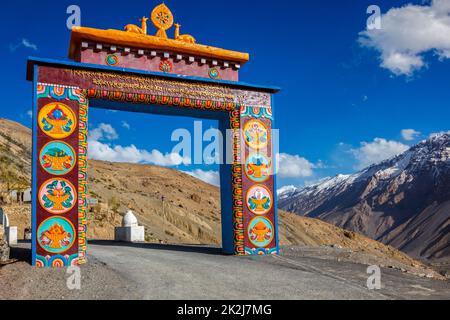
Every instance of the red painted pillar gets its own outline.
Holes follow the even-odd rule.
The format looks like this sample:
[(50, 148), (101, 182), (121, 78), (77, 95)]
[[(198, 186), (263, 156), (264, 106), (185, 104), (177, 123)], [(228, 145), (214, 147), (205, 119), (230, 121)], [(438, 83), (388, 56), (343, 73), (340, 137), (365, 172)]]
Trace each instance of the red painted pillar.
[(34, 162), (33, 185), (35, 189), (33, 203), (33, 265), (41, 267), (50, 267), (74, 265), (84, 262), (86, 246), (86, 186), (87, 122), (87, 101), (81, 90), (77, 89), (50, 85), (37, 84), (37, 97), (35, 109), (33, 140), (35, 140), (34, 147)]
[(241, 148), (242, 179), (243, 218), (244, 246), (245, 254), (274, 254), (278, 253), (277, 232), (277, 217), (275, 181), (274, 171), (275, 157), (273, 153), (272, 126), (273, 117), (270, 108), (262, 107), (241, 107), (240, 116), (240, 122), (242, 135)]

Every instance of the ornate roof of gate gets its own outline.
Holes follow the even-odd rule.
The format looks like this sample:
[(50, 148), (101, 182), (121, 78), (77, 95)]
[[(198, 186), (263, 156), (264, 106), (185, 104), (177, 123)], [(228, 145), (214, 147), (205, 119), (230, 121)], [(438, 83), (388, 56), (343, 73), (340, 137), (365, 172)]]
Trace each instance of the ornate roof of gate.
[[(151, 15), (151, 20), (157, 31), (155, 35), (148, 35), (147, 28), (147, 17), (140, 18), (141, 27), (133, 24), (129, 24), (124, 27), (124, 31), (113, 29), (107, 29), (107, 30), (83, 27), (74, 27), (72, 30), (69, 53), (69, 57), (74, 59), (81, 45), (82, 41), (91, 41), (113, 45), (127, 47), (133, 47), (141, 49), (149, 49), (173, 51), (179, 53), (202, 56), (209, 58), (220, 59), (232, 62), (238, 62), (242, 64), (249, 60), (249, 54), (241, 52), (233, 51), (195, 43), (196, 39), (192, 35), (186, 34), (180, 34), (180, 24), (174, 23), (174, 17), (168, 8), (163, 4), (156, 6)], [(175, 34), (173, 39), (168, 38), (166, 31), (170, 29), (175, 24)]]

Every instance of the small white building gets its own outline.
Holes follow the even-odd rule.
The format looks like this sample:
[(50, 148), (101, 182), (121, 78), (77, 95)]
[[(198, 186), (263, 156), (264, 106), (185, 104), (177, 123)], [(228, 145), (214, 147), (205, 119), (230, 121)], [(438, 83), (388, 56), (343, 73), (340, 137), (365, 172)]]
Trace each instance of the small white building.
[(4, 213), (2, 208), (0, 208), (0, 223), (4, 231), (6, 237), (6, 241), (7, 241), (9, 245), (13, 245), (17, 244), (18, 234), (17, 227), (15, 226), (10, 226), (8, 216)]
[(32, 192), (31, 188), (29, 188), (22, 191), (14, 190), (10, 192), (10, 197), (12, 202), (23, 203), (27, 203), (32, 201)]

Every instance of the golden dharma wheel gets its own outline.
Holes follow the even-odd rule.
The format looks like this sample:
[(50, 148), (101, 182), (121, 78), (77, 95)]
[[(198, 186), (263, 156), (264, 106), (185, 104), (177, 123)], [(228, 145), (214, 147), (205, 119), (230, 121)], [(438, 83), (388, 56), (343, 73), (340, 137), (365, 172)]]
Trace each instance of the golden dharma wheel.
[(154, 8), (151, 14), (151, 20), (155, 27), (161, 30), (167, 30), (172, 27), (174, 22), (174, 18), (172, 13), (168, 7), (163, 3)]

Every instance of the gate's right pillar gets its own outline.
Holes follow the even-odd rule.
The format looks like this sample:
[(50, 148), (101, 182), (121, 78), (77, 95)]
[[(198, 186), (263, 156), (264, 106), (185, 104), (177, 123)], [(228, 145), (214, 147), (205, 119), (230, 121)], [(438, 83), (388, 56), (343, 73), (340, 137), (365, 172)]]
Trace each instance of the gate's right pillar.
[(274, 142), (272, 129), (273, 123), (273, 116), (270, 107), (258, 107), (240, 106), (241, 147), (242, 197), (242, 221), (243, 241), (241, 241), (245, 254), (278, 254), (278, 219), (276, 203), (275, 176), (275, 165)]

